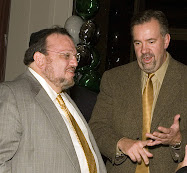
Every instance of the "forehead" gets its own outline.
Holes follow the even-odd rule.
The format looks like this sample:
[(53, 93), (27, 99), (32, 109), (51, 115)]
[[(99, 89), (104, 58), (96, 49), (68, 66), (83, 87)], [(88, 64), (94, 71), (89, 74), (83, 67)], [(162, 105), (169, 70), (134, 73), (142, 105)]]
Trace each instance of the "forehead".
[(156, 34), (160, 34), (160, 25), (158, 21), (159, 20), (153, 19), (149, 20), (151, 21), (145, 22), (142, 24), (135, 25), (133, 28), (133, 37), (136, 37), (138, 35), (143, 35), (154, 34), (158, 33)]
[(75, 49), (75, 46), (72, 40), (69, 36), (56, 33), (49, 35), (46, 40), (47, 46), (48, 47), (53, 47), (57, 49)]

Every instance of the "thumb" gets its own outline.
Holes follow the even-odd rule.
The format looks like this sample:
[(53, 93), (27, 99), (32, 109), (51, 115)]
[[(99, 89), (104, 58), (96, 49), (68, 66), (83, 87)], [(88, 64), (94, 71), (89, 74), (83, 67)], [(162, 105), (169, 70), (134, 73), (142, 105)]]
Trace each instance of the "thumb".
[(173, 125), (175, 125), (179, 126), (179, 122), (180, 116), (178, 113), (177, 115), (175, 115), (173, 123)]

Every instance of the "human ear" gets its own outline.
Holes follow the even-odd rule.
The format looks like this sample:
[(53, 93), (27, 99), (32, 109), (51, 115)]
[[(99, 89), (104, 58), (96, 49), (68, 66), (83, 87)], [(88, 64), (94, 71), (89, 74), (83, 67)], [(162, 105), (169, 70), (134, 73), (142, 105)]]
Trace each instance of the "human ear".
[(170, 41), (170, 34), (166, 34), (164, 37), (164, 49), (167, 49), (169, 45)]
[(42, 68), (45, 64), (45, 55), (40, 52), (35, 52), (33, 58), (36, 65), (40, 68)]

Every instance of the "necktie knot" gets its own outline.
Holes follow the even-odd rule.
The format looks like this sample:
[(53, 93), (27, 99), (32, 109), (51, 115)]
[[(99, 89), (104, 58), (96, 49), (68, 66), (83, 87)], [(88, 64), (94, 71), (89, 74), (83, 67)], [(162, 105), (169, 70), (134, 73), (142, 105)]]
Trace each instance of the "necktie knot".
[(152, 73), (149, 73), (148, 76), (149, 80), (150, 79), (156, 74)]
[(65, 108), (65, 103), (62, 98), (60, 94), (59, 93), (56, 99), (61, 107), (63, 108), (61, 109)]
[(152, 77), (156, 74), (152, 73), (149, 73), (151, 74), (148, 74), (148, 77), (145, 88), (144, 89), (144, 93), (147, 92), (149, 92), (150, 94), (148, 95), (153, 95), (151, 93), (153, 90), (154, 89), (149, 89), (153, 87), (152, 80), (151, 81)]

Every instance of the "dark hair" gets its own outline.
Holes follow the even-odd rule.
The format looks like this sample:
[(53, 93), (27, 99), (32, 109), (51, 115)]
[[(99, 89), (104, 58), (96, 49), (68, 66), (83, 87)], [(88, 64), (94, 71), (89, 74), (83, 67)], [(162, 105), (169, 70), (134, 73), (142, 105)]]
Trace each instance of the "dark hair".
[(169, 34), (168, 21), (165, 15), (162, 11), (147, 10), (142, 12), (141, 12), (133, 16), (131, 20), (131, 34), (133, 37), (133, 29), (135, 25), (144, 24), (142, 23), (149, 22), (151, 19), (155, 19), (159, 22), (160, 26), (160, 31), (162, 36), (165, 36), (168, 32)]
[(47, 29), (43, 29), (37, 32), (31, 34), (29, 43), (29, 47), (26, 51), (24, 57), (24, 64), (28, 66), (29, 65), (34, 61), (33, 56), (35, 53), (36, 52), (40, 52), (46, 55), (47, 54), (46, 49), (46, 40), (49, 35), (57, 33), (56, 34), (68, 35), (66, 36), (68, 36), (73, 40), (72, 36), (70, 35), (66, 29), (58, 26), (54, 26), (51, 28)]

